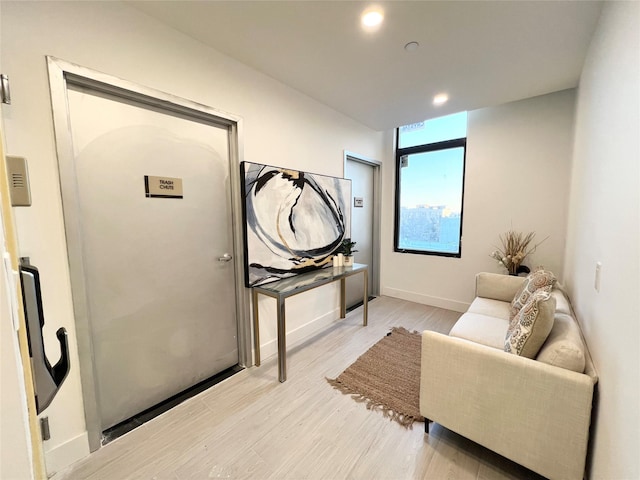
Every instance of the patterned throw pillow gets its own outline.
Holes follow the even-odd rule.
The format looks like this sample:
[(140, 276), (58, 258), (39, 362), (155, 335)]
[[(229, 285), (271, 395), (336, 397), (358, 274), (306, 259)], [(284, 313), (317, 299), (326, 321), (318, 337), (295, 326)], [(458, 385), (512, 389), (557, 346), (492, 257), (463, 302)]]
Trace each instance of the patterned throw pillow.
[(520, 310), (509, 327), (505, 340), (504, 351), (513, 354), (530, 358), (535, 358), (544, 343), (549, 335), (553, 326), (556, 303), (555, 297), (543, 289), (539, 289), (533, 293), (527, 302)]
[(513, 324), (513, 320), (518, 313), (536, 291), (540, 289), (547, 292), (551, 292), (557, 280), (553, 273), (543, 269), (539, 269), (529, 274), (526, 278), (512, 300), (509, 319)]

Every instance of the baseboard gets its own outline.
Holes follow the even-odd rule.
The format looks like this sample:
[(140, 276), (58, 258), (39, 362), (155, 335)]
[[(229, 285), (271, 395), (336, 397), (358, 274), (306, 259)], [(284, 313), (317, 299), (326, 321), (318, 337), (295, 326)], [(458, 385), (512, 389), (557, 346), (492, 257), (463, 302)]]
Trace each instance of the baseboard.
[(408, 291), (387, 287), (382, 287), (382, 294), (388, 296), (418, 303), (455, 311), (465, 313), (468, 309), (471, 303), (462, 302), (446, 298), (436, 297)]
[(74, 438), (45, 452), (45, 460), (47, 475), (49, 477), (63, 470), (77, 461), (89, 455), (89, 445), (87, 432), (84, 432)]
[[(286, 336), (287, 347), (289, 348), (299, 342), (306, 339), (322, 329), (339, 320), (339, 309), (334, 309), (329, 312), (295, 329), (288, 332)], [(260, 345), (260, 352), (262, 361), (277, 353), (277, 338)]]

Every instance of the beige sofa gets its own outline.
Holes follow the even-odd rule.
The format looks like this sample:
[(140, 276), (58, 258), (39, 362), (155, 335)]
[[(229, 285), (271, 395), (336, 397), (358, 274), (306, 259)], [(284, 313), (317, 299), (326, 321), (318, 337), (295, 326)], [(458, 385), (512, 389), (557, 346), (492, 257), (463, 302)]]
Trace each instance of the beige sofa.
[(594, 388), (598, 378), (566, 296), (558, 288), (550, 292), (556, 303), (552, 330), (534, 360), (504, 352), (504, 344), (509, 322), (510, 303), (524, 279), (520, 277), (480, 272), (476, 278), (476, 298), (448, 335), (427, 331), (423, 332), (420, 398), (420, 412), (428, 420), (424, 423), (426, 432), (431, 420), (504, 456), (550, 479), (582, 479), (584, 475)]

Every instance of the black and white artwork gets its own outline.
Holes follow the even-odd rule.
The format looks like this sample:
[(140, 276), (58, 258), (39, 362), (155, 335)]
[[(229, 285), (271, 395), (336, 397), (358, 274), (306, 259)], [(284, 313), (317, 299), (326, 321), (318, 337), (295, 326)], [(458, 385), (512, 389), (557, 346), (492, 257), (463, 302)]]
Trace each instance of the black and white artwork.
[(350, 211), (351, 181), (344, 179), (243, 161), (241, 165), (245, 243), (245, 283), (247, 287), (259, 285), (331, 265), (332, 255), (344, 239), (350, 237)]

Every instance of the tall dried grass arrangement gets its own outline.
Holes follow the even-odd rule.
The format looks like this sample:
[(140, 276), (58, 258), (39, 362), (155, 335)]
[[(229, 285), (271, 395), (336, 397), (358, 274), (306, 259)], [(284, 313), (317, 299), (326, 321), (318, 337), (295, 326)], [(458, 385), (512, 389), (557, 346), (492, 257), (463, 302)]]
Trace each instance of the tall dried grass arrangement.
[(498, 236), (503, 246), (492, 252), (490, 256), (498, 261), (500, 265), (505, 267), (511, 275), (516, 275), (520, 266), (526, 257), (535, 251), (538, 246), (546, 240), (546, 238), (531, 247), (530, 245), (536, 235), (535, 232), (530, 232), (526, 235), (520, 232), (510, 230), (505, 233)]

